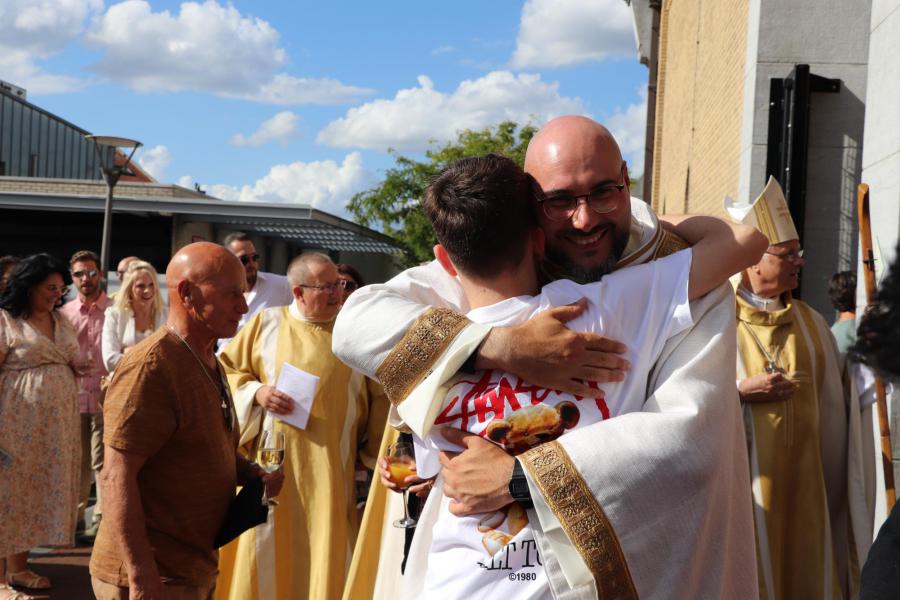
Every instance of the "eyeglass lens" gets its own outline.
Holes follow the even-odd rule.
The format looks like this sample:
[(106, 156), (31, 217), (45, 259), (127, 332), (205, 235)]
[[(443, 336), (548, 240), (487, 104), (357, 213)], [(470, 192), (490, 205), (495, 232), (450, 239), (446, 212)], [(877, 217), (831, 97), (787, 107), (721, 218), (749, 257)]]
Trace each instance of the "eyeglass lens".
[(249, 264), (251, 261), (255, 263), (259, 261), (260, 257), (259, 253), (249, 254), (240, 256), (239, 259), (242, 264), (245, 265)]

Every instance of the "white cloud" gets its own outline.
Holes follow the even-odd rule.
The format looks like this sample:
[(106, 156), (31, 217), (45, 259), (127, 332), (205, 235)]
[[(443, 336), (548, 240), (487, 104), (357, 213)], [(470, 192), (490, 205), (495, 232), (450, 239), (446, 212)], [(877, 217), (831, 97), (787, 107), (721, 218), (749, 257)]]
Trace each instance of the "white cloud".
[(36, 57), (27, 51), (6, 49), (0, 43), (0, 75), (5, 80), (27, 90), (29, 94), (52, 94), (76, 91), (88, 85), (88, 81), (74, 77), (48, 73), (36, 65)]
[(290, 163), (273, 166), (265, 176), (255, 182), (253, 186), (247, 185), (240, 187), (219, 184), (208, 186), (205, 190), (212, 196), (228, 200), (305, 204), (341, 216), (347, 217), (346, 204), (354, 194), (369, 188), (376, 183), (375, 175), (364, 169), (360, 152), (351, 152), (340, 164), (332, 160)]
[(252, 92), (239, 94), (224, 93), (223, 96), (236, 97), (266, 104), (283, 105), (313, 104), (320, 105), (346, 104), (372, 94), (375, 90), (353, 86), (346, 85), (336, 80), (328, 78), (313, 79), (301, 78), (285, 74), (277, 74), (271, 80)]
[(193, 189), (194, 187), (194, 182), (192, 176), (188, 175), (184, 175), (179, 177), (176, 184), (184, 188)]
[(433, 49), (431, 52), (432, 55), (436, 55), (452, 53), (456, 50), (454, 46), (444, 45), (446, 46), (441, 46)]
[(243, 15), (232, 5), (222, 5), (216, 0), (182, 3), (178, 15), (166, 11), (154, 12), (147, 0), (125, 0), (110, 7), (105, 14), (95, 20), (86, 38), (89, 43), (105, 51), (103, 57), (91, 68), (108, 79), (124, 82), (136, 90), (147, 92), (167, 92), (185, 90), (205, 91), (224, 96), (277, 104), (320, 104), (339, 103), (368, 94), (370, 90), (348, 86), (332, 79), (304, 79), (277, 72), (287, 61), (286, 53), (279, 45), (279, 32), (264, 19)]
[(294, 113), (289, 111), (282, 111), (262, 123), (255, 132), (247, 136), (239, 133), (232, 136), (231, 143), (237, 146), (258, 146), (275, 141), (279, 141), (283, 144), (300, 134), (298, 126), (299, 117)]
[(3, 0), (0, 4), (0, 47), (10, 50), (18, 50), (45, 57), (62, 50), (65, 45), (81, 33), (86, 19), (90, 14), (103, 8), (103, 0)]
[(79, 89), (87, 85), (86, 81), (69, 76), (46, 73), (37, 63), (40, 59), (49, 57), (59, 52), (71, 41), (79, 36), (89, 15), (103, 8), (102, 0), (1, 0), (0, 5), (0, 77), (24, 88), (31, 93), (61, 93)]
[(141, 152), (137, 159), (139, 165), (158, 181), (165, 181), (166, 174), (167, 170), (171, 163), (172, 157), (167, 147), (163, 145), (158, 145)]
[(646, 89), (642, 88), (640, 93), (642, 98), (640, 102), (629, 105), (624, 110), (620, 109), (616, 111), (603, 122), (615, 137), (618, 142), (623, 155), (628, 162), (630, 176), (637, 177), (643, 173), (644, 163), (647, 98)]
[(389, 148), (405, 151), (420, 151), (426, 149), (432, 140), (443, 142), (455, 139), (458, 131), (465, 129), (479, 129), (496, 124), (504, 120), (512, 120), (521, 124), (529, 122), (540, 124), (553, 117), (563, 114), (584, 113), (586, 109), (581, 99), (560, 96), (557, 83), (546, 83), (536, 74), (513, 74), (507, 71), (495, 71), (475, 80), (464, 80), (451, 94), (437, 91), (431, 79), (423, 75), (418, 77), (419, 87), (399, 90), (393, 99), (379, 99), (350, 109), (345, 116), (329, 123), (317, 136), (316, 142), (337, 147), (355, 147), (382, 150)]
[(510, 62), (512, 68), (553, 68), (573, 65), (586, 61), (599, 61), (608, 57), (634, 54), (636, 47), (631, 10), (623, 0), (528, 0), (522, 10), (517, 45)]

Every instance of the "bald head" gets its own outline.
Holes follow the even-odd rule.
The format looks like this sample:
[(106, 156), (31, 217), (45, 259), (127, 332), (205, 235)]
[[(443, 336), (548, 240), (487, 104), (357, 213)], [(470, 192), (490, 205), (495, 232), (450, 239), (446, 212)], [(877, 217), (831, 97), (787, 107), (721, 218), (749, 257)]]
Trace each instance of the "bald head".
[(231, 268), (243, 269), (238, 259), (230, 252), (222, 246), (208, 242), (197, 242), (185, 246), (174, 255), (169, 264), (166, 271), (166, 285), (171, 290), (176, 288), (179, 281), (185, 279), (196, 284), (202, 283), (208, 280), (215, 274)]
[(231, 337), (235, 334), (241, 316), (248, 311), (243, 293), (246, 283), (243, 266), (233, 254), (220, 245), (207, 242), (197, 242), (184, 247), (173, 256), (166, 270), (166, 284), (169, 296), (170, 317), (180, 321), (212, 339)]
[(120, 260), (116, 268), (117, 278), (121, 281), (123, 280), (125, 272), (127, 271), (128, 267), (131, 263), (135, 261), (140, 260), (138, 256), (129, 256)]
[(536, 177), (535, 172), (541, 172), (549, 168), (565, 168), (565, 164), (602, 159), (621, 164), (622, 158), (618, 143), (606, 127), (587, 117), (569, 115), (556, 118), (548, 122), (531, 140), (526, 151), (525, 171)]

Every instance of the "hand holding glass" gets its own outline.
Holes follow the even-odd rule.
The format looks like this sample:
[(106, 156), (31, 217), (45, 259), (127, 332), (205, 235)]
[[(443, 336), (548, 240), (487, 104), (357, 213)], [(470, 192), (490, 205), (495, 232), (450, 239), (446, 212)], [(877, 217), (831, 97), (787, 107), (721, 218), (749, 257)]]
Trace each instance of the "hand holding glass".
[(401, 442), (389, 446), (386, 458), (391, 481), (402, 490), (403, 498), (404, 517), (394, 522), (394, 526), (400, 528), (410, 528), (415, 527), (417, 521), (409, 516), (407, 500), (409, 483), (405, 481), (407, 477), (416, 475), (416, 468), (414, 450), (412, 444)]
[[(264, 430), (261, 434), (260, 440), (257, 452), (257, 463), (265, 472), (270, 473), (275, 472), (283, 464), (284, 458), (284, 436), (282, 432), (269, 430)], [(266, 506), (274, 506), (279, 505), (277, 501), (270, 499), (269, 500), (264, 490), (262, 504)]]

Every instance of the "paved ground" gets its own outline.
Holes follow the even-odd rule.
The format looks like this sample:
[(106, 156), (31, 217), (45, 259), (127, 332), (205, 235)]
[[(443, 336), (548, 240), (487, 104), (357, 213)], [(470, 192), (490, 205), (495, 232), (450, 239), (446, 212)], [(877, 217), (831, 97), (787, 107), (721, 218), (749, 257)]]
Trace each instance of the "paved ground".
[(36, 572), (50, 578), (53, 585), (52, 589), (45, 592), (35, 592), (31, 594), (51, 600), (93, 600), (94, 596), (91, 590), (88, 566), (92, 546), (79, 545), (74, 548), (51, 549), (39, 548), (32, 552), (29, 558), (29, 567)]

